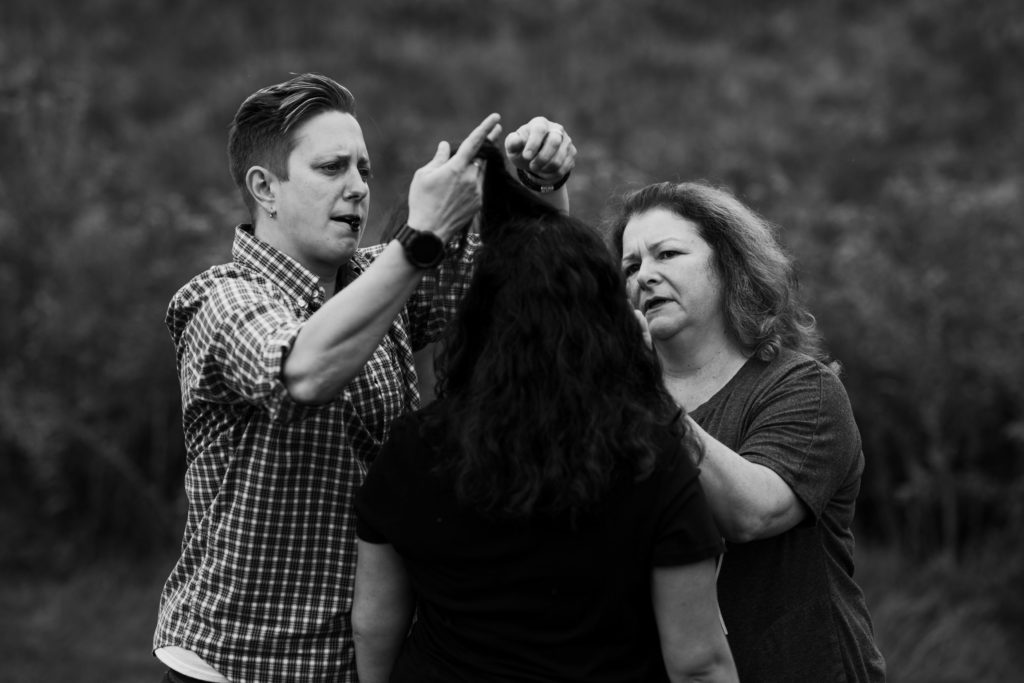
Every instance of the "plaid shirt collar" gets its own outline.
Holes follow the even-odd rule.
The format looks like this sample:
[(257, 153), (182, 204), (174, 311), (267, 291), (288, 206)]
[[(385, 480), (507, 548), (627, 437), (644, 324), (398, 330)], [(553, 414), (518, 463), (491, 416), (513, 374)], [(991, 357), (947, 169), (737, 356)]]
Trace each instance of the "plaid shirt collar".
[(232, 252), (233, 260), (240, 266), (260, 274), (278, 287), (289, 297), (308, 306), (312, 310), (318, 309), (325, 302), (325, 294), (317, 277), (291, 257), (256, 237), (252, 224), (240, 224), (236, 229)]

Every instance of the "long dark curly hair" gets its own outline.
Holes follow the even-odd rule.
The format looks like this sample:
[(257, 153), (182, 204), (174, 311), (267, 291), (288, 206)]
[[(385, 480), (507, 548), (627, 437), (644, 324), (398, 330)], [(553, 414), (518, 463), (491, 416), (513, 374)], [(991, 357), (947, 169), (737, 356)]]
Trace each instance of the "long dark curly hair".
[(667, 430), (698, 461), (700, 452), (677, 407), (663, 387), (657, 358), (644, 344), (638, 323), (626, 298), (620, 269), (595, 229), (541, 201), (510, 176), (500, 150), (489, 144), (479, 155), (487, 161), (479, 226), (481, 245), (475, 256), (475, 270), (471, 285), (445, 335), (436, 363), (438, 404), (426, 412), (423, 429), (444, 454), (438, 472), (451, 477), (459, 501), (493, 517), (511, 518), (568, 513), (574, 518), (600, 500), (615, 476), (643, 479), (652, 473)]

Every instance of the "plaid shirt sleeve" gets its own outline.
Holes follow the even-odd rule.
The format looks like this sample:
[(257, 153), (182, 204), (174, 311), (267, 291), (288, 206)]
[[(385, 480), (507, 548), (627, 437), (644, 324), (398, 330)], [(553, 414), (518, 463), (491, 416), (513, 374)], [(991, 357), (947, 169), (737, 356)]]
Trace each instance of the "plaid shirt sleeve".
[(187, 328), (181, 374), (184, 388), (197, 399), (214, 403), (229, 403), (239, 401), (263, 406), (274, 421), (289, 421), (306, 414), (308, 407), (293, 402), (281, 379), (283, 363), (303, 323), (287, 304), (274, 297), (257, 283), (238, 279), (228, 279), (210, 291), (207, 299)]

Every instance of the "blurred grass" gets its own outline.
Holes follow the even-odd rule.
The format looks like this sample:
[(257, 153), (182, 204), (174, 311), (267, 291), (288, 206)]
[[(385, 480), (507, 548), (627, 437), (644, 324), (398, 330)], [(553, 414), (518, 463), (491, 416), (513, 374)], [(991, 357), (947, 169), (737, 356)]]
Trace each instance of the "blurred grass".
[(0, 680), (4, 683), (34, 683), (66, 681), (81, 683), (138, 683), (142, 681), (159, 681), (165, 668), (149, 653), (161, 587), (174, 559), (167, 558), (159, 561), (111, 559), (93, 562), (70, 573), (50, 572), (43, 566), (36, 572), (6, 572), (0, 576)]
[[(1024, 627), (1020, 620), (1024, 581), (1019, 562), (1003, 562), (1001, 553), (979, 553), (956, 565), (939, 559), (917, 564), (891, 549), (858, 548), (858, 575), (872, 612), (878, 641), (888, 662), (889, 683), (1003, 683), (1024, 680), (1024, 660), (1019, 653)], [(160, 589), (174, 559), (170, 556), (141, 562), (115, 558), (94, 561), (71, 572), (6, 572), (0, 576), (0, 682), (15, 683), (74, 680), (79, 683), (130, 683), (159, 680), (164, 668), (149, 653)]]
[(858, 548), (856, 577), (864, 592), (874, 623), (877, 641), (887, 661), (888, 683), (1007, 683), (1024, 680), (1024, 660), (1020, 647), (1024, 640), (1024, 623), (1021, 619), (1024, 596), (1024, 577), (1019, 558), (1022, 553), (1011, 544), (1004, 551), (995, 549), (976, 553), (954, 564), (948, 557), (914, 563), (896, 548)]

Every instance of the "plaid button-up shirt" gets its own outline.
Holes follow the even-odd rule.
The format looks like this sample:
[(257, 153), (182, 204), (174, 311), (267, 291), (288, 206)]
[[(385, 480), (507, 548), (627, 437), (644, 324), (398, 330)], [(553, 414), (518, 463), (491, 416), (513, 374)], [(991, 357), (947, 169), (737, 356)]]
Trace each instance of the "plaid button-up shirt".
[[(174, 645), (192, 650), (231, 681), (355, 681), (350, 621), (356, 554), (352, 501), (369, 464), (388, 435), (393, 419), (420, 406), (413, 352), (437, 338), (468, 284), (473, 248), (426, 275), (361, 372), (331, 404), (305, 407), (291, 400), (281, 380), (282, 363), (303, 324), (325, 301), (315, 276), (288, 257), (254, 237), (249, 226), (236, 228), (232, 262), (210, 268), (177, 291), (165, 317), (174, 342), (181, 389), (187, 457), (185, 484), (189, 505), (180, 558), (163, 588), (153, 648)], [(351, 262), (356, 275), (364, 271), (385, 246), (359, 250)]]

